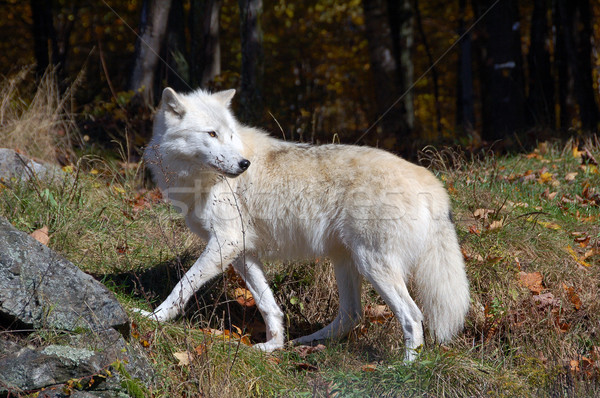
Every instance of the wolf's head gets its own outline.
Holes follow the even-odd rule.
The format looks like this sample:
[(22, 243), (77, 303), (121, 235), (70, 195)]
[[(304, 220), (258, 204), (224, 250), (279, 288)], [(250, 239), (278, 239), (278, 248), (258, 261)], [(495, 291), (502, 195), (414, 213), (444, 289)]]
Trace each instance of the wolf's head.
[(243, 156), (244, 147), (236, 130), (238, 125), (229, 109), (230, 102), (235, 93), (234, 89), (218, 92), (213, 94), (200, 90), (187, 94), (179, 94), (170, 88), (166, 88), (163, 92), (161, 105), (155, 116), (153, 137), (150, 146), (154, 146), (160, 157), (169, 159), (169, 163), (178, 162), (184, 163), (191, 167), (203, 169), (210, 169), (232, 178), (244, 172), (250, 165), (250, 161)]

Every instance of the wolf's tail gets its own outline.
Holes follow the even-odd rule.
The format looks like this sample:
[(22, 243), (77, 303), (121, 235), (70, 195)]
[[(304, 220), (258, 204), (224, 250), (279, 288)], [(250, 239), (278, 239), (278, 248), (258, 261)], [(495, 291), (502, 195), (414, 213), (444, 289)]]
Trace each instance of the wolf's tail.
[(466, 275), (463, 258), (458, 242), (453, 222), (448, 218), (434, 223), (435, 229), (425, 249), (416, 266), (414, 277), (419, 302), (431, 334), (440, 342), (448, 341), (462, 329), (470, 304), (468, 281)]

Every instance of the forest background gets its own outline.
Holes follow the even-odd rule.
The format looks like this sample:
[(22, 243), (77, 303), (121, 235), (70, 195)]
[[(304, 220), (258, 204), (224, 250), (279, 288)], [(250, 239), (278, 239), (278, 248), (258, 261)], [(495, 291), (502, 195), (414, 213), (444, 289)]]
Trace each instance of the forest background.
[(238, 88), (234, 107), (242, 121), (262, 126), (281, 138), (298, 141), (359, 143), (382, 147), (410, 157), (426, 144), (457, 144), (472, 150), (489, 144), (496, 148), (517, 148), (553, 137), (571, 136), (597, 131), (599, 119), (600, 37), (600, 4), (583, 0), (490, 1), (350, 0), (271, 1), (253, 0), (129, 0), (125, 1), (35, 0), (8, 0), (0, 2), (0, 74), (11, 77), (26, 68), (33, 69), (31, 78), (23, 81), (31, 86), (48, 70), (55, 71), (60, 91), (70, 93), (69, 112), (75, 117), (83, 146), (105, 146), (113, 140), (130, 143), (130, 155), (135, 158), (150, 136), (152, 109), (159, 102), (161, 89), (169, 85), (183, 92), (201, 87), (213, 90)]

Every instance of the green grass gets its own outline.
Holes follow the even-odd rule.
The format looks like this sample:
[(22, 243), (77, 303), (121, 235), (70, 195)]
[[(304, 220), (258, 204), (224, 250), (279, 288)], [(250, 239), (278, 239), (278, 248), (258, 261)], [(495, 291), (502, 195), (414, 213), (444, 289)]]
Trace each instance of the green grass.
[[(134, 336), (144, 344), (158, 374), (158, 383), (150, 389), (154, 397), (194, 396), (201, 393), (211, 397), (248, 396), (430, 396), (434, 397), (507, 396), (587, 396), (600, 394), (600, 252), (584, 257), (600, 245), (600, 208), (594, 200), (600, 186), (598, 168), (573, 155), (572, 143), (543, 145), (535, 153), (499, 156), (491, 155), (468, 161), (453, 153), (454, 162), (440, 162), (444, 155), (435, 153), (433, 169), (450, 190), (471, 287), (472, 305), (463, 333), (443, 347), (429, 340), (417, 362), (407, 365), (402, 362), (402, 332), (395, 318), (380, 323), (364, 321), (346, 340), (305, 356), (291, 348), (269, 354), (258, 352), (234, 339), (224, 339), (205, 331), (243, 328), (254, 343), (265, 337), (255, 308), (242, 308), (230, 293), (238, 283), (226, 275), (199, 292), (186, 317), (160, 325), (129, 312), (136, 325)], [(48, 225), (51, 237), (49, 245), (111, 288), (127, 310), (157, 302), (199, 254), (204, 244), (187, 230), (180, 216), (148, 190), (141, 165), (134, 167), (114, 161), (83, 157), (68, 173), (67, 179), (50, 184), (6, 182), (0, 190), (0, 213), (26, 233)], [(267, 269), (275, 294), (286, 314), (286, 330), (291, 338), (313, 331), (331, 320), (338, 308), (333, 274), (326, 259), (311, 263), (268, 264)], [(540, 303), (534, 293), (520, 282), (520, 275), (539, 272), (543, 278), (541, 294), (552, 294), (551, 304)], [(383, 304), (368, 285), (362, 298), (365, 305)], [(585, 146), (596, 159), (600, 159), (600, 146), (589, 141)], [(174, 353), (191, 353), (189, 364), (180, 364)]]

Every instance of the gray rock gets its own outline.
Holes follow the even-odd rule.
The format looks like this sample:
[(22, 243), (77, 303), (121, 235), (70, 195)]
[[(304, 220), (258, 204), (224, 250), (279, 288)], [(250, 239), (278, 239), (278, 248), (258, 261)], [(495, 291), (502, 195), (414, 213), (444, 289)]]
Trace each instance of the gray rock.
[(43, 164), (35, 161), (11, 149), (4, 148), (0, 148), (0, 182), (10, 183), (10, 181), (14, 179), (22, 181), (27, 181), (34, 177), (41, 180), (48, 181), (57, 178), (63, 178), (65, 174), (59, 167), (49, 164)]
[(113, 327), (125, 335), (129, 334), (129, 321), (127, 315), (112, 293), (106, 287), (62, 257), (26, 234), (16, 229), (5, 219), (0, 216), (0, 325), (10, 329), (17, 325), (21, 327), (46, 328), (73, 331), (83, 329), (97, 331)]
[(64, 344), (55, 344), (44, 347), (36, 348), (0, 340), (0, 396), (4, 393), (28, 392), (45, 389), (40, 396), (53, 397), (63, 397), (66, 385), (70, 381), (74, 393), (80, 394), (70, 396), (93, 397), (102, 397), (129, 396), (124, 382), (135, 383), (142, 389), (151, 382), (154, 376), (153, 371), (141, 347), (135, 340), (128, 342), (112, 328), (102, 331), (69, 336)]

